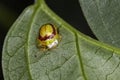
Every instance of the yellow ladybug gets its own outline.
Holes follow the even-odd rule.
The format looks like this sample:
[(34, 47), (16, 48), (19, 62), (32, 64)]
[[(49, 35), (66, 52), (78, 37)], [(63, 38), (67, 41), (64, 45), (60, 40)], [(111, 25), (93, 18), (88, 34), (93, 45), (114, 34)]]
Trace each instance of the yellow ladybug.
[(56, 47), (58, 45), (61, 38), (61, 36), (59, 34), (57, 29), (55, 25), (49, 23), (42, 25), (40, 29), (39, 30), (38, 43), (38, 47), (39, 45), (42, 50), (46, 50)]

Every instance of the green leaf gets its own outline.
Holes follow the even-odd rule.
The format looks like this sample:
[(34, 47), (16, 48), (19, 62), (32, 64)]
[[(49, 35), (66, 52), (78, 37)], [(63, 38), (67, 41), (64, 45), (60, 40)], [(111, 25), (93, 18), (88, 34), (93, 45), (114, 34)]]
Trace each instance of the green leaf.
[[(72, 27), (64, 21), (61, 19), (48, 8), (45, 3), (44, 0), (37, 0), (39, 1), (35, 4), (25, 9), (21, 15), (13, 25), (9, 31), (7, 35), (4, 43), (2, 59), (2, 64), (4, 76), (4, 80), (117, 80), (120, 78), (119, 73), (120, 75), (120, 50), (116, 48), (107, 45), (94, 40), (79, 32)], [(62, 37), (62, 39), (58, 46), (54, 49), (52, 49), (48, 51), (41, 51), (37, 46), (37, 38), (39, 33), (38, 32), (41, 25), (45, 24), (46, 23), (51, 23), (56, 25), (57, 26)]]
[(98, 39), (103, 42), (110, 44), (117, 47), (120, 47), (120, 35), (119, 37), (120, 31), (120, 15), (119, 11), (120, 9), (120, 1), (118, 0), (79, 0), (80, 4), (80, 7), (81, 5), (83, 11), (88, 23), (90, 26), (90, 27)]

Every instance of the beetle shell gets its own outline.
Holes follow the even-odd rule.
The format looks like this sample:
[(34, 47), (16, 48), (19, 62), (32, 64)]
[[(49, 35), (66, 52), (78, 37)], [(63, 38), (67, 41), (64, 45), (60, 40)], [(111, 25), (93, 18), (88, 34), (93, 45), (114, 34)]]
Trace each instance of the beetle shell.
[(48, 23), (49, 24), (45, 24), (40, 27), (39, 32), (38, 42), (38, 46), (40, 46), (40, 48), (44, 50), (51, 49), (57, 46), (59, 43), (61, 36), (59, 34), (57, 29), (55, 25)]

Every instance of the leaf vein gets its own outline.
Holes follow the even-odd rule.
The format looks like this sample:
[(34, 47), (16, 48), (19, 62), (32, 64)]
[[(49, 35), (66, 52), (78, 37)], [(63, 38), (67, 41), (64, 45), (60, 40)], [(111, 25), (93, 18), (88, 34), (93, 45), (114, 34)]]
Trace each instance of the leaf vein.
[(115, 72), (120, 65), (120, 62), (119, 62), (116, 67), (115, 67), (113, 71), (106, 75), (106, 80), (108, 80), (108, 77)]
[(77, 53), (80, 64), (81, 70), (83, 71), (81, 71), (84, 78), (84, 80), (88, 80), (87, 79), (84, 68), (82, 60), (82, 57), (80, 51), (79, 42), (78, 41), (78, 37), (77, 33), (75, 33), (75, 37), (76, 45)]
[(104, 28), (107, 32), (112, 42), (113, 41), (114, 41), (113, 37), (111, 36), (109, 31), (108, 28), (108, 26), (107, 28), (103, 18), (101, 14), (100, 8), (98, 6), (96, 1), (94, 0), (93, 1), (95, 4), (99, 14), (99, 16), (104, 27)]

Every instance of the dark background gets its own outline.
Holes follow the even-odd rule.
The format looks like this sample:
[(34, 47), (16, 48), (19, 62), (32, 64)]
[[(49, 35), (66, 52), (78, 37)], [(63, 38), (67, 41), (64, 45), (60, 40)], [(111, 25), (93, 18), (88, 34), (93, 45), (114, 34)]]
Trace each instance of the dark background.
[[(96, 39), (92, 32), (91, 31), (83, 15), (82, 11), (78, 2), (78, 0), (46, 0), (46, 2), (51, 9), (62, 18), (77, 29), (83, 33), (92, 37)], [(1, 0), (0, 3), (0, 49), (1, 53), (0, 55), (1, 57), (2, 56), (2, 48), (4, 39), (7, 32), (13, 23), (24, 9), (26, 7), (34, 3), (34, 0)], [(0, 80), (3, 80), (2, 69), (0, 65)], [(2, 58), (0, 57), (0, 59)]]

